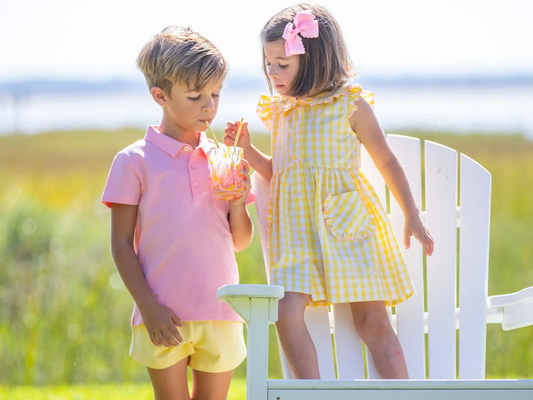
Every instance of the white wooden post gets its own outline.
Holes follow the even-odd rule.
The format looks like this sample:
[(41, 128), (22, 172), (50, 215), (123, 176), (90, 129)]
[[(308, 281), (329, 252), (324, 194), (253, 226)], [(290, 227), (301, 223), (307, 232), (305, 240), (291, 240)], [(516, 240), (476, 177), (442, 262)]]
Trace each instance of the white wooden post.
[(247, 360), (247, 400), (267, 400), (268, 362), (268, 352), (269, 334), (268, 324), (269, 326), (268, 314), (269, 308), (266, 303), (268, 303), (269, 299), (250, 299), (253, 312), (250, 320), (247, 326), (247, 347), (248, 351)]
[(247, 324), (247, 400), (267, 400), (268, 362), (269, 324), (277, 321), (278, 315), (278, 300), (284, 296), (284, 290), (282, 286), (272, 285), (227, 285), (217, 289), (217, 299), (225, 301), (240, 315)]

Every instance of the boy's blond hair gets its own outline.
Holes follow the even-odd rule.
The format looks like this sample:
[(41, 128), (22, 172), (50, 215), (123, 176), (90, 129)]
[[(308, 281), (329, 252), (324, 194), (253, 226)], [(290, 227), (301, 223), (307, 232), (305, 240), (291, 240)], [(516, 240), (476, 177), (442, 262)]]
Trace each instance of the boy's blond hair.
[(229, 65), (218, 49), (207, 39), (188, 27), (169, 26), (155, 36), (142, 49), (137, 59), (137, 65), (144, 75), (149, 88), (159, 87), (169, 96), (173, 85), (177, 83), (187, 86), (190, 90), (197, 91), (218, 83), (222, 84), (229, 70)]

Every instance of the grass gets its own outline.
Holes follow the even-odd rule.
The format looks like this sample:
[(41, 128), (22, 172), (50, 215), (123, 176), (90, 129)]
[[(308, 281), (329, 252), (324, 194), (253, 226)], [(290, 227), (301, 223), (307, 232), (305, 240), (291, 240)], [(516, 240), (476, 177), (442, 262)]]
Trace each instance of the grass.
[[(0, 392), (4, 397), (22, 393), (19, 398), (61, 398), (98, 398), (98, 390), (119, 395), (135, 388), (149, 388), (146, 370), (127, 356), (130, 334), (129, 320), (132, 302), (113, 265), (109, 249), (109, 211), (99, 201), (111, 162), (117, 151), (143, 136), (140, 130), (122, 130), (111, 132), (94, 131), (46, 133), (32, 136), (16, 135), (0, 136), (0, 333)], [(409, 135), (438, 142), (463, 152), (487, 168), (493, 174), (489, 295), (513, 292), (533, 284), (533, 143), (517, 135), (459, 135), (425, 132), (404, 132)], [(489, 326), (487, 341), (487, 378), (521, 378), (533, 376), (533, 326), (505, 333), (497, 326)], [(266, 283), (259, 238), (256, 234), (250, 247), (237, 255), (242, 283)], [(275, 336), (271, 326), (270, 377), (281, 377)], [(255, 134), (254, 142), (261, 150), (269, 150), (269, 136)], [(246, 363), (235, 371), (236, 383), (244, 378)], [(255, 219), (253, 206), (249, 211)]]
[[(153, 393), (151, 385), (148, 382), (143, 384), (113, 384), (58, 386), (54, 387), (35, 387), (19, 386), (9, 387), (5, 386), (0, 388), (0, 400), (106, 400), (110, 399), (117, 400), (149, 400), (153, 399)], [(245, 400), (246, 396), (246, 383), (244, 378), (234, 378), (228, 396), (228, 400)]]

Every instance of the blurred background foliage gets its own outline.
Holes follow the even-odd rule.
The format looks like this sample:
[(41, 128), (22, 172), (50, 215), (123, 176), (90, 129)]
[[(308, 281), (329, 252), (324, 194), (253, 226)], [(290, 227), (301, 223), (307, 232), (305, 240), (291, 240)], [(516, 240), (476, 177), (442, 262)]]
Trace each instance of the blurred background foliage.
[[(109, 247), (110, 213), (99, 201), (111, 162), (117, 151), (143, 137), (144, 131), (133, 130), (108, 131), (54, 132), (30, 136), (11, 135), (0, 138), (0, 385), (57, 385), (149, 382), (145, 369), (129, 357), (131, 299), (113, 265)], [(486, 167), (493, 175), (489, 295), (511, 293), (533, 284), (533, 144), (520, 136), (471, 134), (465, 135), (418, 132), (396, 132), (438, 142), (464, 153)], [(487, 378), (533, 377), (533, 326), (506, 333), (498, 326), (489, 326), (487, 342)], [(256, 224), (256, 234), (250, 247), (237, 255), (242, 283), (267, 283)], [(270, 377), (281, 377), (275, 333), (271, 326)], [(257, 147), (268, 153), (269, 135), (255, 135), (253, 140)], [(236, 372), (237, 377), (245, 377), (245, 362)], [(255, 221), (255, 210), (252, 205), (249, 209)]]

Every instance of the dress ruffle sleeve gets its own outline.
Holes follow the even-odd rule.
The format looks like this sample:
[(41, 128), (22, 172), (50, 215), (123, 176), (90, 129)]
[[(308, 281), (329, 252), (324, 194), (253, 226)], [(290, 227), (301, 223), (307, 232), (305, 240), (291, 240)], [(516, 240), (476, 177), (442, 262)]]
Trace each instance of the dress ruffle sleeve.
[(374, 96), (372, 92), (368, 91), (363, 91), (360, 85), (354, 85), (349, 88), (347, 93), (349, 98), (348, 105), (348, 112), (347, 114), (349, 118), (357, 108), (356, 102), (362, 97), (370, 105), (373, 110), (374, 108)]
[(273, 109), (272, 100), (270, 96), (264, 95), (260, 98), (257, 109), (257, 114), (260, 118), (268, 131), (271, 132), (272, 130), (272, 123)]

